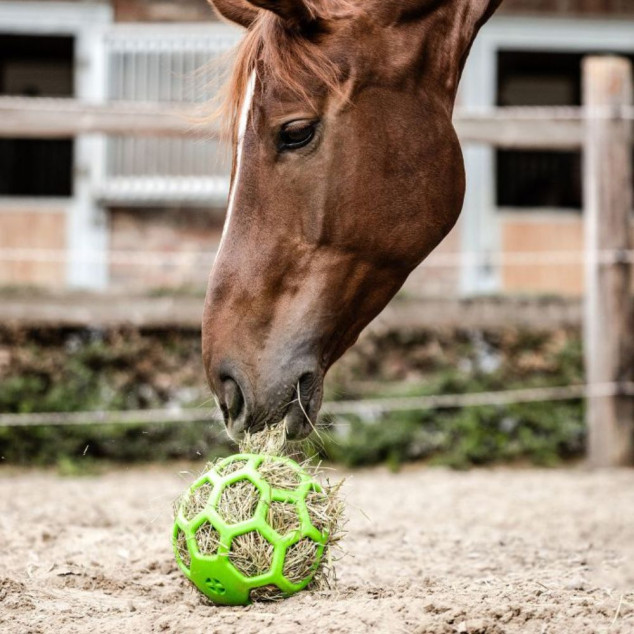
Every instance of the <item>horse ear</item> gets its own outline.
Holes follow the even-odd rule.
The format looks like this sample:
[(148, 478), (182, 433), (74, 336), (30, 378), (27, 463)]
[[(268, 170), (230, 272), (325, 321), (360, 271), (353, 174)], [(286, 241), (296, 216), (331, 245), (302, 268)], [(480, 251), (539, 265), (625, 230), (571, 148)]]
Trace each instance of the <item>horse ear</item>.
[(248, 0), (250, 4), (258, 8), (272, 12), (276, 14), (289, 24), (295, 26), (302, 26), (315, 21), (317, 17), (314, 11), (306, 0)]
[(480, 0), (475, 3), (479, 8), (477, 24), (477, 29), (484, 25), (493, 15), (499, 7), (503, 0)]
[(471, 6), (472, 13), (470, 21), (466, 23), (467, 43), (462, 55), (460, 66), (460, 72), (462, 72), (466, 62), (467, 57), (470, 51), (474, 41), (480, 30), (493, 15), (500, 5), (503, 0), (475, 0)]
[(211, 5), (222, 18), (248, 29), (254, 21), (258, 14), (258, 10), (251, 5), (247, 0), (208, 0)]

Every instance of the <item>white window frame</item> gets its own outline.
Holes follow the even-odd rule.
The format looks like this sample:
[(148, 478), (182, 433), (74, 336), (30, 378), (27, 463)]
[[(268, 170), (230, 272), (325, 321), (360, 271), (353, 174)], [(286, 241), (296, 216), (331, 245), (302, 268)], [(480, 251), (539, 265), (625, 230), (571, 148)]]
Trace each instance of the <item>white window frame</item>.
[[(107, 205), (122, 205), (128, 207), (147, 207), (183, 204), (192, 207), (225, 207), (229, 191), (229, 177), (228, 170), (203, 176), (175, 176), (163, 175), (151, 176), (124, 175), (112, 176), (104, 169), (98, 186), (95, 191), (96, 196)], [(125, 23), (113, 25), (108, 32), (109, 43), (117, 43), (122, 50), (128, 49), (129, 42), (134, 42), (132, 49), (143, 51), (156, 49), (155, 40), (162, 38), (169, 40), (173, 38), (189, 41), (192, 51), (211, 39), (223, 42), (222, 50), (229, 50), (238, 44), (244, 34), (244, 29), (222, 22), (178, 22), (176, 23)]]
[[(500, 50), (571, 52), (598, 51), (616, 51), (634, 54), (634, 20), (543, 17), (495, 17), (483, 28), (472, 49), (461, 84), (459, 101), (461, 108), (486, 109), (496, 106), (497, 74), (497, 57)], [(461, 247), (464, 254), (479, 254), (496, 253), (501, 250), (501, 215), (496, 207), (495, 149), (489, 146), (467, 145), (464, 150), (467, 173), (467, 188), (461, 228)], [(501, 271), (492, 267), (480, 266), (475, 267), (467, 256), (461, 275), (461, 292), (466, 295), (491, 293), (501, 290)]]

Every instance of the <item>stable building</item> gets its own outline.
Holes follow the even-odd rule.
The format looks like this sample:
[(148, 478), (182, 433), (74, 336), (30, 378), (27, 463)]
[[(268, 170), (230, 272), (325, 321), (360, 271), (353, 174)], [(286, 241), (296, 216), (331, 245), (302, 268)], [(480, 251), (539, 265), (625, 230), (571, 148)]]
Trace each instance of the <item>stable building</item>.
[[(28, 138), (17, 129), (15, 137), (0, 139), (0, 286), (26, 285), (62, 289), (145, 291), (160, 289), (203, 288), (223, 224), (229, 184), (229, 151), (215, 139), (85, 135), (61, 140)], [(221, 58), (239, 41), (241, 30), (217, 21), (205, 0), (0, 1), (0, 96), (76, 100), (83, 103), (128, 102), (174, 104), (206, 103), (212, 100), (222, 66)], [(583, 251), (581, 152), (502, 150), (470, 143), (464, 149), (469, 184), (461, 221), (439, 250), (444, 266), (424, 267), (413, 274), (406, 291), (424, 295), (515, 293), (581, 294), (583, 290), (582, 264), (519, 266), (499, 263), (499, 253)], [(462, 81), (457, 108), (476, 112), (499, 106), (579, 106), (581, 102), (581, 60), (588, 54), (616, 53), (634, 59), (634, 5), (628, 0), (507, 0), (476, 41)]]

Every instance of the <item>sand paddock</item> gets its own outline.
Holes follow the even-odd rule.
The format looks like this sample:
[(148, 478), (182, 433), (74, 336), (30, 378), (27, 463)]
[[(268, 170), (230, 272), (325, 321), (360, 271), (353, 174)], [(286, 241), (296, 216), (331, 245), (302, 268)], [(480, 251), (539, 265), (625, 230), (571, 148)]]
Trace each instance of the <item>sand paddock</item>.
[(65, 478), (48, 472), (0, 470), (0, 631), (15, 634), (62, 632), (140, 634), (148, 632), (231, 633), (392, 632), (498, 634), (507, 632), (569, 634), (634, 632), (634, 470), (591, 473), (577, 468), (554, 471), (507, 469), (455, 473), (440, 469), (408, 468), (395, 475), (381, 469), (351, 473), (346, 486), (350, 509), (348, 555), (339, 565), (340, 589), (332, 596), (300, 595), (279, 604), (262, 604), (245, 608), (217, 608), (207, 605), (187, 585), (175, 565), (170, 548), (171, 501), (192, 478), (172, 466), (113, 470), (97, 477)]

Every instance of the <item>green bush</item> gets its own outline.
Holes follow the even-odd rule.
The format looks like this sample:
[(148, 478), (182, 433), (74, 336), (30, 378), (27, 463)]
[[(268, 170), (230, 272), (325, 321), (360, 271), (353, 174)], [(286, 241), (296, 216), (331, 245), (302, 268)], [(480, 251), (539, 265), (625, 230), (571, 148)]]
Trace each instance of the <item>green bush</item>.
[(384, 462), (394, 466), (410, 461), (423, 459), (457, 468), (501, 462), (524, 460), (540, 465), (552, 466), (564, 459), (580, 456), (584, 451), (585, 432), (582, 403), (572, 401), (553, 404), (520, 404), (502, 407), (475, 407), (452, 411), (435, 411), (386, 414), (372, 424), (355, 417), (339, 421), (322, 435), (322, 455), (351, 467)]
[[(138, 331), (130, 328), (105, 331), (13, 331), (0, 328), (0, 359), (9, 357), (9, 363), (0, 364), (0, 412), (28, 413), (41, 411), (66, 412), (202, 406), (210, 399), (201, 360), (199, 332), (183, 330)], [(489, 332), (458, 330), (391, 332), (385, 335), (365, 338), (332, 370), (326, 385), (326, 399), (352, 399), (452, 394), (583, 383), (583, 368), (580, 336), (576, 330), (534, 331), (508, 328)], [(351, 466), (385, 463), (395, 466), (407, 461), (424, 460), (457, 467), (523, 460), (546, 466), (583, 454), (585, 435), (582, 401), (571, 401), (430, 411), (386, 413), (375, 420), (351, 416), (340, 419), (323, 434), (322, 456)], [(64, 464), (67, 472), (74, 461), (116, 460), (125, 462), (182, 458), (206, 460), (210, 455), (228, 453), (232, 447), (220, 425), (190, 423), (180, 424), (0, 428), (0, 455), (7, 462), (26, 464)]]
[(164, 423), (148, 425), (102, 425), (54, 427), (41, 426), (16, 428), (0, 428), (0, 455), (7, 463), (47, 465), (66, 461), (101, 460), (121, 462), (162, 461), (172, 459), (205, 460), (215, 457), (229, 455), (232, 451), (232, 444), (219, 423)]

